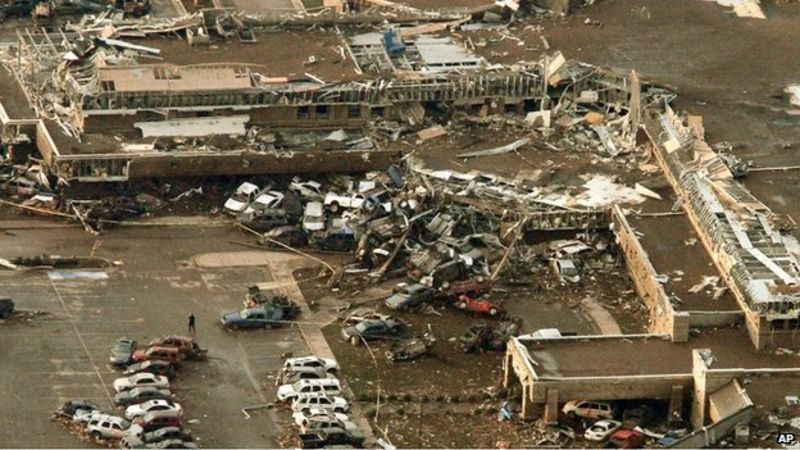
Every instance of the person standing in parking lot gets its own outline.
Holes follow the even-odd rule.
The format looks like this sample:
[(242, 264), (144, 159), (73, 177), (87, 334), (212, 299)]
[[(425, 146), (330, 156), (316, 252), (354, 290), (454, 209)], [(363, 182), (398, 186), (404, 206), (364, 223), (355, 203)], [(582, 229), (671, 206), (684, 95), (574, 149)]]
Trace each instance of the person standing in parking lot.
[(188, 320), (188, 329), (189, 333), (193, 335), (196, 334), (196, 328), (195, 324), (196, 318), (194, 314), (190, 313)]

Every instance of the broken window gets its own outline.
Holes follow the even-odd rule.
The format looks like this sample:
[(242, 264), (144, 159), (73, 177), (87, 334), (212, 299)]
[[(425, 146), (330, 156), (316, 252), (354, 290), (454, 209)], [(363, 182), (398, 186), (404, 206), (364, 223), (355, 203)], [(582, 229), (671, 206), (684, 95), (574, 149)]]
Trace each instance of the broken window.
[(300, 119), (307, 119), (310, 117), (310, 113), (309, 108), (308, 106), (300, 106), (297, 110), (297, 118)]
[(350, 105), (348, 108), (348, 118), (353, 119), (362, 117), (361, 116), (361, 105)]
[(101, 81), (101, 89), (106, 92), (115, 91), (115, 82), (112, 80)]
[(316, 108), (315, 117), (318, 119), (327, 119), (329, 118), (329, 114), (328, 107), (327, 105), (317, 105)]
[(374, 118), (383, 118), (385, 115), (385, 108), (383, 107), (373, 107), (371, 111), (371, 116)]

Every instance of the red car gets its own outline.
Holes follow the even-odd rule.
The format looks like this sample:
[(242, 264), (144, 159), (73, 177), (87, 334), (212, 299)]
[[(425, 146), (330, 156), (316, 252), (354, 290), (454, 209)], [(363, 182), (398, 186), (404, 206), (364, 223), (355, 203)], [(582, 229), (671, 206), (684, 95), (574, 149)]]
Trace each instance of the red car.
[(145, 349), (139, 349), (134, 352), (131, 359), (135, 362), (140, 362), (148, 360), (163, 360), (175, 364), (177, 364), (181, 356), (179, 348), (156, 346), (151, 346)]
[(478, 278), (459, 281), (443, 283), (441, 287), (443, 294), (448, 297), (459, 297), (463, 295), (467, 295), (471, 297), (476, 297), (490, 292), (492, 288), (492, 281), (483, 277), (476, 277)]
[(495, 303), (488, 299), (484, 298), (475, 299), (467, 295), (460, 295), (456, 303), (456, 307), (463, 310), (483, 314), (487, 314), (494, 317), (499, 315), (505, 312), (504, 305)]
[(200, 348), (199, 344), (191, 337), (173, 335), (171, 336), (165, 336), (152, 340), (149, 345), (151, 347), (176, 348), (179, 353), (183, 355), (188, 359), (199, 359), (206, 356), (207, 350)]

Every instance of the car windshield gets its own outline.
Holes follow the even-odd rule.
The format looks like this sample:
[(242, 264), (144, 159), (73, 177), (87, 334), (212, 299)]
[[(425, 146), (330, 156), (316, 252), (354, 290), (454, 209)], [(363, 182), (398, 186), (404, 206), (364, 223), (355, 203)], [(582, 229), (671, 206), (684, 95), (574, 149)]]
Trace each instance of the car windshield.
[(248, 317), (248, 313), (246, 309), (244, 310), (242, 310), (239, 315), (241, 319), (247, 319)]
[(240, 203), (244, 203), (248, 201), (248, 196), (246, 193), (242, 192), (235, 192), (230, 198)]
[(361, 322), (355, 326), (356, 330), (360, 332), (365, 332), (372, 324), (373, 323), (368, 321), (364, 321), (362, 322)]

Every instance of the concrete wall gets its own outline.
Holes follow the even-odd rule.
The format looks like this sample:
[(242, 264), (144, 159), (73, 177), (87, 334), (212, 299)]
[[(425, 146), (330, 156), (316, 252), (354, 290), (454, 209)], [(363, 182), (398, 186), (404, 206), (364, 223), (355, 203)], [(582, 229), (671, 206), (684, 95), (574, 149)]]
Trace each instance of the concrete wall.
[(611, 215), (618, 244), (622, 250), (630, 274), (637, 292), (649, 309), (650, 315), (650, 332), (669, 334), (674, 342), (684, 342), (688, 340), (688, 332), (690, 324), (690, 317), (688, 313), (675, 311), (669, 300), (667, 295), (662, 286), (656, 279), (657, 274), (651, 263), (647, 254), (641, 245), (619, 206), (615, 205), (612, 209)]
[(738, 309), (733, 311), (686, 311), (689, 316), (689, 327), (694, 328), (710, 328), (731, 326), (740, 324), (744, 322), (744, 313)]

